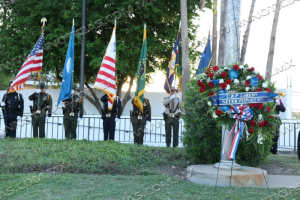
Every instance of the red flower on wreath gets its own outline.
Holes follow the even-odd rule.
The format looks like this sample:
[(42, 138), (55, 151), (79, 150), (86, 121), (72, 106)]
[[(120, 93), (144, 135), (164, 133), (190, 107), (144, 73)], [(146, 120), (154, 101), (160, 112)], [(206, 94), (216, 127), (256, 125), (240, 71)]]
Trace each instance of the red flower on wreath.
[(265, 125), (264, 121), (260, 122), (259, 123), (259, 127), (261, 127), (265, 126)]
[(223, 90), (224, 89), (227, 87), (227, 84), (225, 83), (221, 83), (220, 86)]
[(222, 110), (217, 110), (214, 112), (218, 115), (221, 115), (222, 114)]
[(264, 79), (263, 76), (259, 75), (256, 76), (260, 79), (258, 80), (263, 80)]
[(245, 82), (245, 86), (249, 86), (250, 85), (250, 81), (248, 80), (246, 81)]
[(210, 91), (208, 95), (211, 97), (214, 96), (214, 92), (212, 91)]
[(213, 79), (214, 75), (214, 73), (210, 73), (209, 75), (210, 79)]
[(270, 107), (267, 107), (267, 112), (270, 113)]
[(253, 120), (250, 121), (250, 126), (253, 126), (251, 127), (256, 126), (256, 122)]
[(265, 127), (268, 123), (268, 122), (269, 121), (265, 120), (263, 122)]
[(257, 92), (264, 91), (262, 89), (258, 88), (256, 90)]
[(238, 65), (234, 65), (234, 67), (233, 67), (235, 71), (238, 71), (239, 70), (239, 66)]
[(231, 84), (231, 80), (230, 79), (226, 79), (225, 83), (226, 81), (226, 84)]
[(214, 83), (213, 82), (209, 82), (208, 85), (210, 88), (214, 87)]
[(223, 72), (222, 71), (221, 76), (225, 78), (226, 76), (227, 78), (227, 73), (225, 72)]
[(212, 67), (215, 72), (219, 70), (218, 66), (213, 66), (215, 67)]
[(205, 84), (201, 84), (203, 85), (200, 87), (205, 89), (206, 87), (206, 85)]
[(201, 93), (205, 92), (205, 88), (201, 87), (200, 89), (200, 93)]
[(197, 84), (199, 87), (202, 87), (203, 83), (204, 82), (202, 82), (199, 80), (198, 79)]
[(261, 103), (257, 103), (257, 107), (256, 105), (257, 109), (263, 109), (263, 104)]
[(252, 72), (256, 69), (253, 67), (252, 67), (250, 68), (250, 72)]
[(267, 116), (270, 118), (274, 118), (274, 116), (270, 115), (271, 116)]
[(257, 104), (255, 103), (253, 103), (248, 105), (252, 108), (253, 108), (257, 106)]
[(255, 129), (251, 128), (250, 127), (249, 134), (251, 134), (255, 131), (253, 130)]
[(266, 88), (265, 90), (269, 92), (271, 92), (270, 88)]

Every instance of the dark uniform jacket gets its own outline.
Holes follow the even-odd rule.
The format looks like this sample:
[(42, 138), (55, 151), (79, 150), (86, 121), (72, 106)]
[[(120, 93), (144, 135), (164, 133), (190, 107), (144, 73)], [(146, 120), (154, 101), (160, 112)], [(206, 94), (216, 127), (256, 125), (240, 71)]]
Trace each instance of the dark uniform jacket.
[[(3, 108), (2, 106), (2, 111), (5, 119), (6, 118), (16, 119), (18, 115), (19, 116), (23, 117), (24, 105), (24, 101), (22, 95), (22, 94), (16, 92), (12, 92), (14, 93), (4, 94), (2, 101), (6, 104)], [(6, 101), (5, 99), (6, 96)]]
[(38, 100), (39, 94), (37, 93), (33, 93), (33, 94), (29, 96), (29, 100), (33, 101), (32, 113), (37, 112), (35, 111), (40, 110), (42, 114), (43, 113), (47, 113), (45, 112), (48, 111), (48, 117), (51, 117), (52, 111), (52, 96), (47, 93), (40, 93), (40, 99), (38, 104)]
[[(281, 101), (280, 99), (279, 102), (280, 100), (280, 105), (277, 105), (275, 100), (276, 107), (275, 108), (275, 112), (279, 115), (280, 112), (285, 112), (286, 109), (285, 108), (282, 102)], [(280, 123), (279, 123), (277, 128), (279, 128), (281, 124), (281, 123), (281, 121), (279, 117), (277, 118), (280, 122)]]
[[(117, 96), (114, 101), (113, 105), (112, 110), (109, 111), (108, 108), (108, 96), (109, 95), (105, 94), (100, 99), (103, 103), (102, 117), (100, 117), (104, 120), (110, 121), (114, 121), (116, 117), (119, 119), (122, 113), (122, 104), (119, 97)], [(106, 114), (110, 114), (110, 117), (107, 117)]]
[[(65, 103), (65, 107), (63, 109), (64, 118), (67, 119), (73, 119), (73, 118), (77, 120), (78, 116), (81, 118), (83, 117), (83, 106), (82, 99), (78, 94), (74, 94), (73, 97), (73, 105), (72, 103), (72, 97), (68, 99), (61, 101)], [(72, 106), (73, 106), (73, 110), (74, 116), (70, 116), (70, 114), (72, 111)]]
[(131, 121), (134, 123), (138, 123), (138, 116), (140, 115), (142, 116), (142, 120), (145, 124), (147, 120), (148, 121), (151, 121), (151, 108), (150, 101), (146, 98), (144, 98), (143, 103), (143, 112), (142, 114), (140, 110), (134, 103), (134, 99), (132, 99), (133, 109), (133, 110), (130, 115), (131, 115)]

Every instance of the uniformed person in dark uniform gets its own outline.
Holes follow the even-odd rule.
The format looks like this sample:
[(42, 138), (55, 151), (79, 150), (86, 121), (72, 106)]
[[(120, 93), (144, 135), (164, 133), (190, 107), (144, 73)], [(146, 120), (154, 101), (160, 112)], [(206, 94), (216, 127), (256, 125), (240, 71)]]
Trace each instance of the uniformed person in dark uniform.
[(143, 145), (144, 129), (146, 124), (149, 124), (151, 121), (151, 108), (150, 101), (146, 98), (144, 98), (143, 101), (143, 113), (134, 103), (134, 98), (132, 101), (133, 106), (133, 110), (130, 114), (130, 119), (132, 123), (134, 140), (134, 144), (139, 144)]
[(114, 101), (113, 105), (112, 110), (109, 110), (108, 107), (108, 96), (109, 95), (105, 94), (100, 99), (103, 103), (103, 107), (102, 116), (101, 118), (103, 121), (104, 136), (104, 140), (114, 140), (116, 122), (119, 120), (122, 113), (122, 104), (120, 98), (117, 96)]
[[(24, 101), (21, 93), (13, 92), (8, 94), (4, 94), (1, 104), (3, 114), (4, 118), (6, 137), (16, 138), (16, 132), (17, 120), (21, 120), (23, 116), (24, 106)], [(11, 85), (13, 81), (10, 81), (9, 86)]]
[[(281, 122), (276, 128), (276, 131), (275, 136), (272, 140), (274, 144), (272, 145), (271, 150), (272, 154), (277, 154), (278, 142), (278, 141), (280, 134), (280, 126)], [(286, 109), (285, 108), (283, 104), (280, 99), (276, 99), (275, 102), (276, 106), (275, 107), (275, 112), (279, 115), (280, 112), (285, 112)], [(280, 120), (280, 119), (281, 118), (277, 119)]]
[[(79, 89), (80, 88), (74, 85), (73, 88), (72, 93), (72, 97), (69, 99), (64, 100), (62, 101), (66, 104), (65, 105), (63, 108), (63, 113), (64, 115), (63, 120), (65, 131), (65, 138), (68, 139), (76, 139), (77, 135), (76, 133), (77, 123), (82, 120), (83, 114), (83, 105), (82, 98), (78, 95)], [(75, 89), (75, 94), (74, 92)]]
[(181, 109), (180, 107), (182, 103), (182, 102), (177, 96), (176, 98), (176, 93), (179, 91), (173, 87), (172, 86), (170, 96), (163, 99), (163, 104), (165, 107), (165, 111), (163, 114), (165, 122), (166, 142), (167, 147), (170, 147), (171, 141), (171, 130), (173, 126), (173, 147), (177, 147), (178, 145), (179, 122), (182, 122), (182, 119), (180, 117), (181, 113)]
[(31, 113), (32, 119), (33, 133), (33, 137), (45, 138), (45, 121), (49, 121), (47, 120), (51, 117), (52, 111), (52, 98), (50, 94), (46, 93), (45, 94), (46, 87), (45, 83), (41, 82), (40, 84), (40, 88), (36, 92), (29, 96), (29, 100), (33, 101), (33, 106), (30, 106)]

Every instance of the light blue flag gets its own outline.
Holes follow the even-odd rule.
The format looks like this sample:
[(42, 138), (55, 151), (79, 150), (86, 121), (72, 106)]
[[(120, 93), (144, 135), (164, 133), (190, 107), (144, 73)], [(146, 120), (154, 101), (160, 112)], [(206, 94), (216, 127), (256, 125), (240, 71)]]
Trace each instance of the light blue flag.
[(75, 39), (74, 34), (74, 26), (73, 24), (70, 37), (68, 49), (64, 66), (63, 74), (62, 79), (63, 77), (60, 94), (58, 99), (57, 106), (59, 105), (62, 100), (71, 98), (71, 94), (73, 81), (73, 75), (72, 73), (74, 69), (74, 43)]
[(198, 67), (198, 71), (196, 72), (196, 76), (197, 75), (204, 72), (206, 67), (210, 67), (211, 62), (212, 58), (211, 44), (210, 39), (210, 35), (209, 33), (208, 40), (208, 41), (204, 50), (202, 54), (202, 56)]

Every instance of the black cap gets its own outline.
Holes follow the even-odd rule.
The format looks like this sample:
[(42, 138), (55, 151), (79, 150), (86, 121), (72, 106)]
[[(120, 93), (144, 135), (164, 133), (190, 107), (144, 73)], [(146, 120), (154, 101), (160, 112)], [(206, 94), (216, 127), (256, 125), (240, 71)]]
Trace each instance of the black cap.
[(40, 88), (38, 89), (45, 89), (46, 88), (46, 84), (43, 82), (40, 83)]
[(10, 81), (8, 86), (10, 87), (13, 82), (13, 80)]

